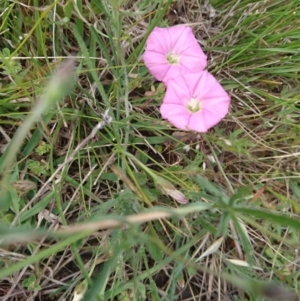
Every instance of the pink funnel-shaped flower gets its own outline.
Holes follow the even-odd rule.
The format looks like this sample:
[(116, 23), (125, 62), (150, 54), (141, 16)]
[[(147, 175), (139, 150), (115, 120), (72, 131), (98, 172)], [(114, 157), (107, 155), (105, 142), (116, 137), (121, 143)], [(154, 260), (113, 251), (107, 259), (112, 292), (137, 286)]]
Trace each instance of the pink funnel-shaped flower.
[(183, 25), (179, 26), (174, 26), (167, 28), (163, 28), (155, 27), (149, 36), (146, 43), (146, 48), (143, 57), (144, 62), (150, 72), (156, 79), (165, 83), (171, 78), (174, 78), (183, 74), (202, 71), (207, 67), (207, 59), (196, 39), (190, 27)]
[(230, 97), (227, 93), (214, 77), (206, 71), (195, 73), (182, 75), (168, 81), (166, 93), (162, 104), (160, 108), (161, 115), (177, 128), (184, 130), (191, 130), (199, 132), (206, 132), (212, 127), (216, 125), (228, 112), (230, 101)]

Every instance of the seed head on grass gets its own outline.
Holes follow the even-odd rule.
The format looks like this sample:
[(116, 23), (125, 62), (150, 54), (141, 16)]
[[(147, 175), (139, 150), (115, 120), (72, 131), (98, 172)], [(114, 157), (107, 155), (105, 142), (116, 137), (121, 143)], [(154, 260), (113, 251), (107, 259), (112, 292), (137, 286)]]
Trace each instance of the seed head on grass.
[(56, 72), (52, 76), (39, 102), (36, 107), (37, 113), (43, 113), (46, 106), (49, 107), (53, 106), (57, 102), (64, 97), (64, 95), (68, 92), (71, 82), (72, 82), (75, 69), (75, 63), (76, 57), (69, 56), (64, 62), (60, 64)]
[(57, 71), (52, 77), (47, 85), (43, 94), (38, 100), (34, 107), (32, 108), (32, 112), (27, 117), (22, 124), (18, 129), (10, 143), (6, 149), (4, 153), (6, 160), (2, 161), (4, 162), (2, 166), (0, 166), (0, 171), (11, 167), (16, 155), (20, 148), (27, 134), (30, 130), (36, 121), (37, 122), (41, 115), (45, 113), (54, 106), (57, 102), (61, 100), (67, 92), (71, 83), (74, 74), (75, 62), (75, 58), (70, 56), (67, 60), (60, 65)]

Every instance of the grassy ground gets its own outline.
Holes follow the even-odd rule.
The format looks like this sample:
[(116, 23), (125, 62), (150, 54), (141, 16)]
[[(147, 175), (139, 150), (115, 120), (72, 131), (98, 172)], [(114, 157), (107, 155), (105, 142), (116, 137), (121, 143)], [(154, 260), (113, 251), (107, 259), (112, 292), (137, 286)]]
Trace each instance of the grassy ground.
[[(236, 300), (299, 300), (294, 293), (299, 290), (300, 173), (299, 158), (300, 152), (299, 141), (300, 1), (271, 0), (153, 1), (141, 0), (81, 1), (14, 1), (2, 0), (0, 11), (0, 177), (0, 292), (1, 300)], [(208, 70), (214, 74), (230, 94), (232, 100), (230, 113), (221, 123), (206, 134), (182, 133), (160, 118), (159, 110), (164, 88), (151, 77), (140, 59), (147, 36), (155, 26), (165, 26), (182, 23), (190, 25), (209, 59)], [(163, 193), (165, 181), (190, 199), (189, 205), (181, 205)], [(67, 56), (77, 56), (75, 76), (71, 78), (73, 62), (61, 65)]]

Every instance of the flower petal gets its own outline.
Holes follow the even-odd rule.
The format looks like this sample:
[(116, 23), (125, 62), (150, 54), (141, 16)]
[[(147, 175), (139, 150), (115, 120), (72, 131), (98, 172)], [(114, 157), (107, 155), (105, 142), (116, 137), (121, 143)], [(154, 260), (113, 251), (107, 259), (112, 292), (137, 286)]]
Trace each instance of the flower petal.
[(152, 51), (148, 51), (144, 53), (142, 57), (144, 61), (145, 65), (146, 65), (150, 72), (156, 79), (161, 81), (166, 75), (170, 69), (170, 65), (167, 61), (164, 55)]
[(170, 79), (168, 82), (167, 88), (164, 99), (163, 98), (163, 103), (174, 104), (179, 104), (185, 106), (187, 105), (185, 105), (191, 97), (191, 95), (189, 92), (188, 88), (185, 83), (185, 81), (184, 83), (179, 75), (178, 78)]
[(215, 115), (215, 116), (219, 116), (220, 119), (224, 118), (225, 116), (228, 112), (230, 103), (230, 99), (229, 95), (224, 95), (224, 96), (216, 98), (211, 101), (206, 99), (206, 100), (202, 102), (202, 110), (208, 113), (209, 112)]
[(169, 31), (164, 28), (155, 27), (148, 37), (146, 44), (146, 51), (156, 51), (154, 52), (165, 54), (169, 52), (172, 48), (172, 42), (170, 38)]
[(167, 119), (171, 124), (178, 128), (183, 130), (187, 130), (187, 125), (188, 125), (191, 114), (184, 106), (175, 104), (167, 104), (163, 103), (160, 108), (160, 112), (163, 118)]
[(205, 120), (203, 111), (199, 111), (199, 112), (191, 114), (188, 125), (187, 126), (188, 129), (191, 130), (203, 133), (207, 132), (209, 128)]
[(171, 27), (170, 26), (169, 31), (171, 37), (174, 42), (172, 46), (173, 51), (180, 54), (196, 44), (200, 47), (190, 27), (184, 25), (180, 25), (178, 26)]
[(182, 64), (188, 69), (192, 72), (199, 72), (205, 69), (207, 65), (207, 57), (204, 53), (199, 45), (200, 44), (194, 44), (194, 45), (188, 48), (187, 50), (180, 54)]
[(189, 129), (199, 132), (206, 132), (212, 127), (218, 123), (219, 123), (222, 118), (209, 111), (203, 111), (202, 109), (201, 114), (196, 114), (198, 113), (192, 114), (188, 126)]

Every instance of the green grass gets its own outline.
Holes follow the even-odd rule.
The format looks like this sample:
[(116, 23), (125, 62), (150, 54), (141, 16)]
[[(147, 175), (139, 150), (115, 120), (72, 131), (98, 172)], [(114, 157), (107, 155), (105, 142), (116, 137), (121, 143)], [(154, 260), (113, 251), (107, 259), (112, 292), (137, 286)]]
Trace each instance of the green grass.
[[(142, 0), (80, 1), (11, 1), (3, 0), (0, 10), (0, 224), (0, 295), (1, 300), (66, 300), (115, 300), (267, 300), (295, 300), (293, 294), (299, 291), (299, 259), (300, 210), (299, 123), (300, 1), (267, 0), (263, 1), (211, 1), (212, 8), (204, 1), (150, 1)], [(231, 111), (222, 122), (205, 134), (182, 133), (160, 118), (159, 109), (165, 89), (150, 76), (141, 59), (147, 37), (155, 26), (172, 26), (174, 22), (190, 24), (209, 59), (208, 70), (215, 75), (231, 96)], [(189, 200), (189, 205), (180, 205), (166, 194), (166, 186), (183, 193)], [(68, 56), (76, 56), (75, 72), (70, 68), (59, 69)], [(110, 115), (112, 122), (103, 123)], [(187, 145), (191, 148), (187, 153), (183, 147)]]

